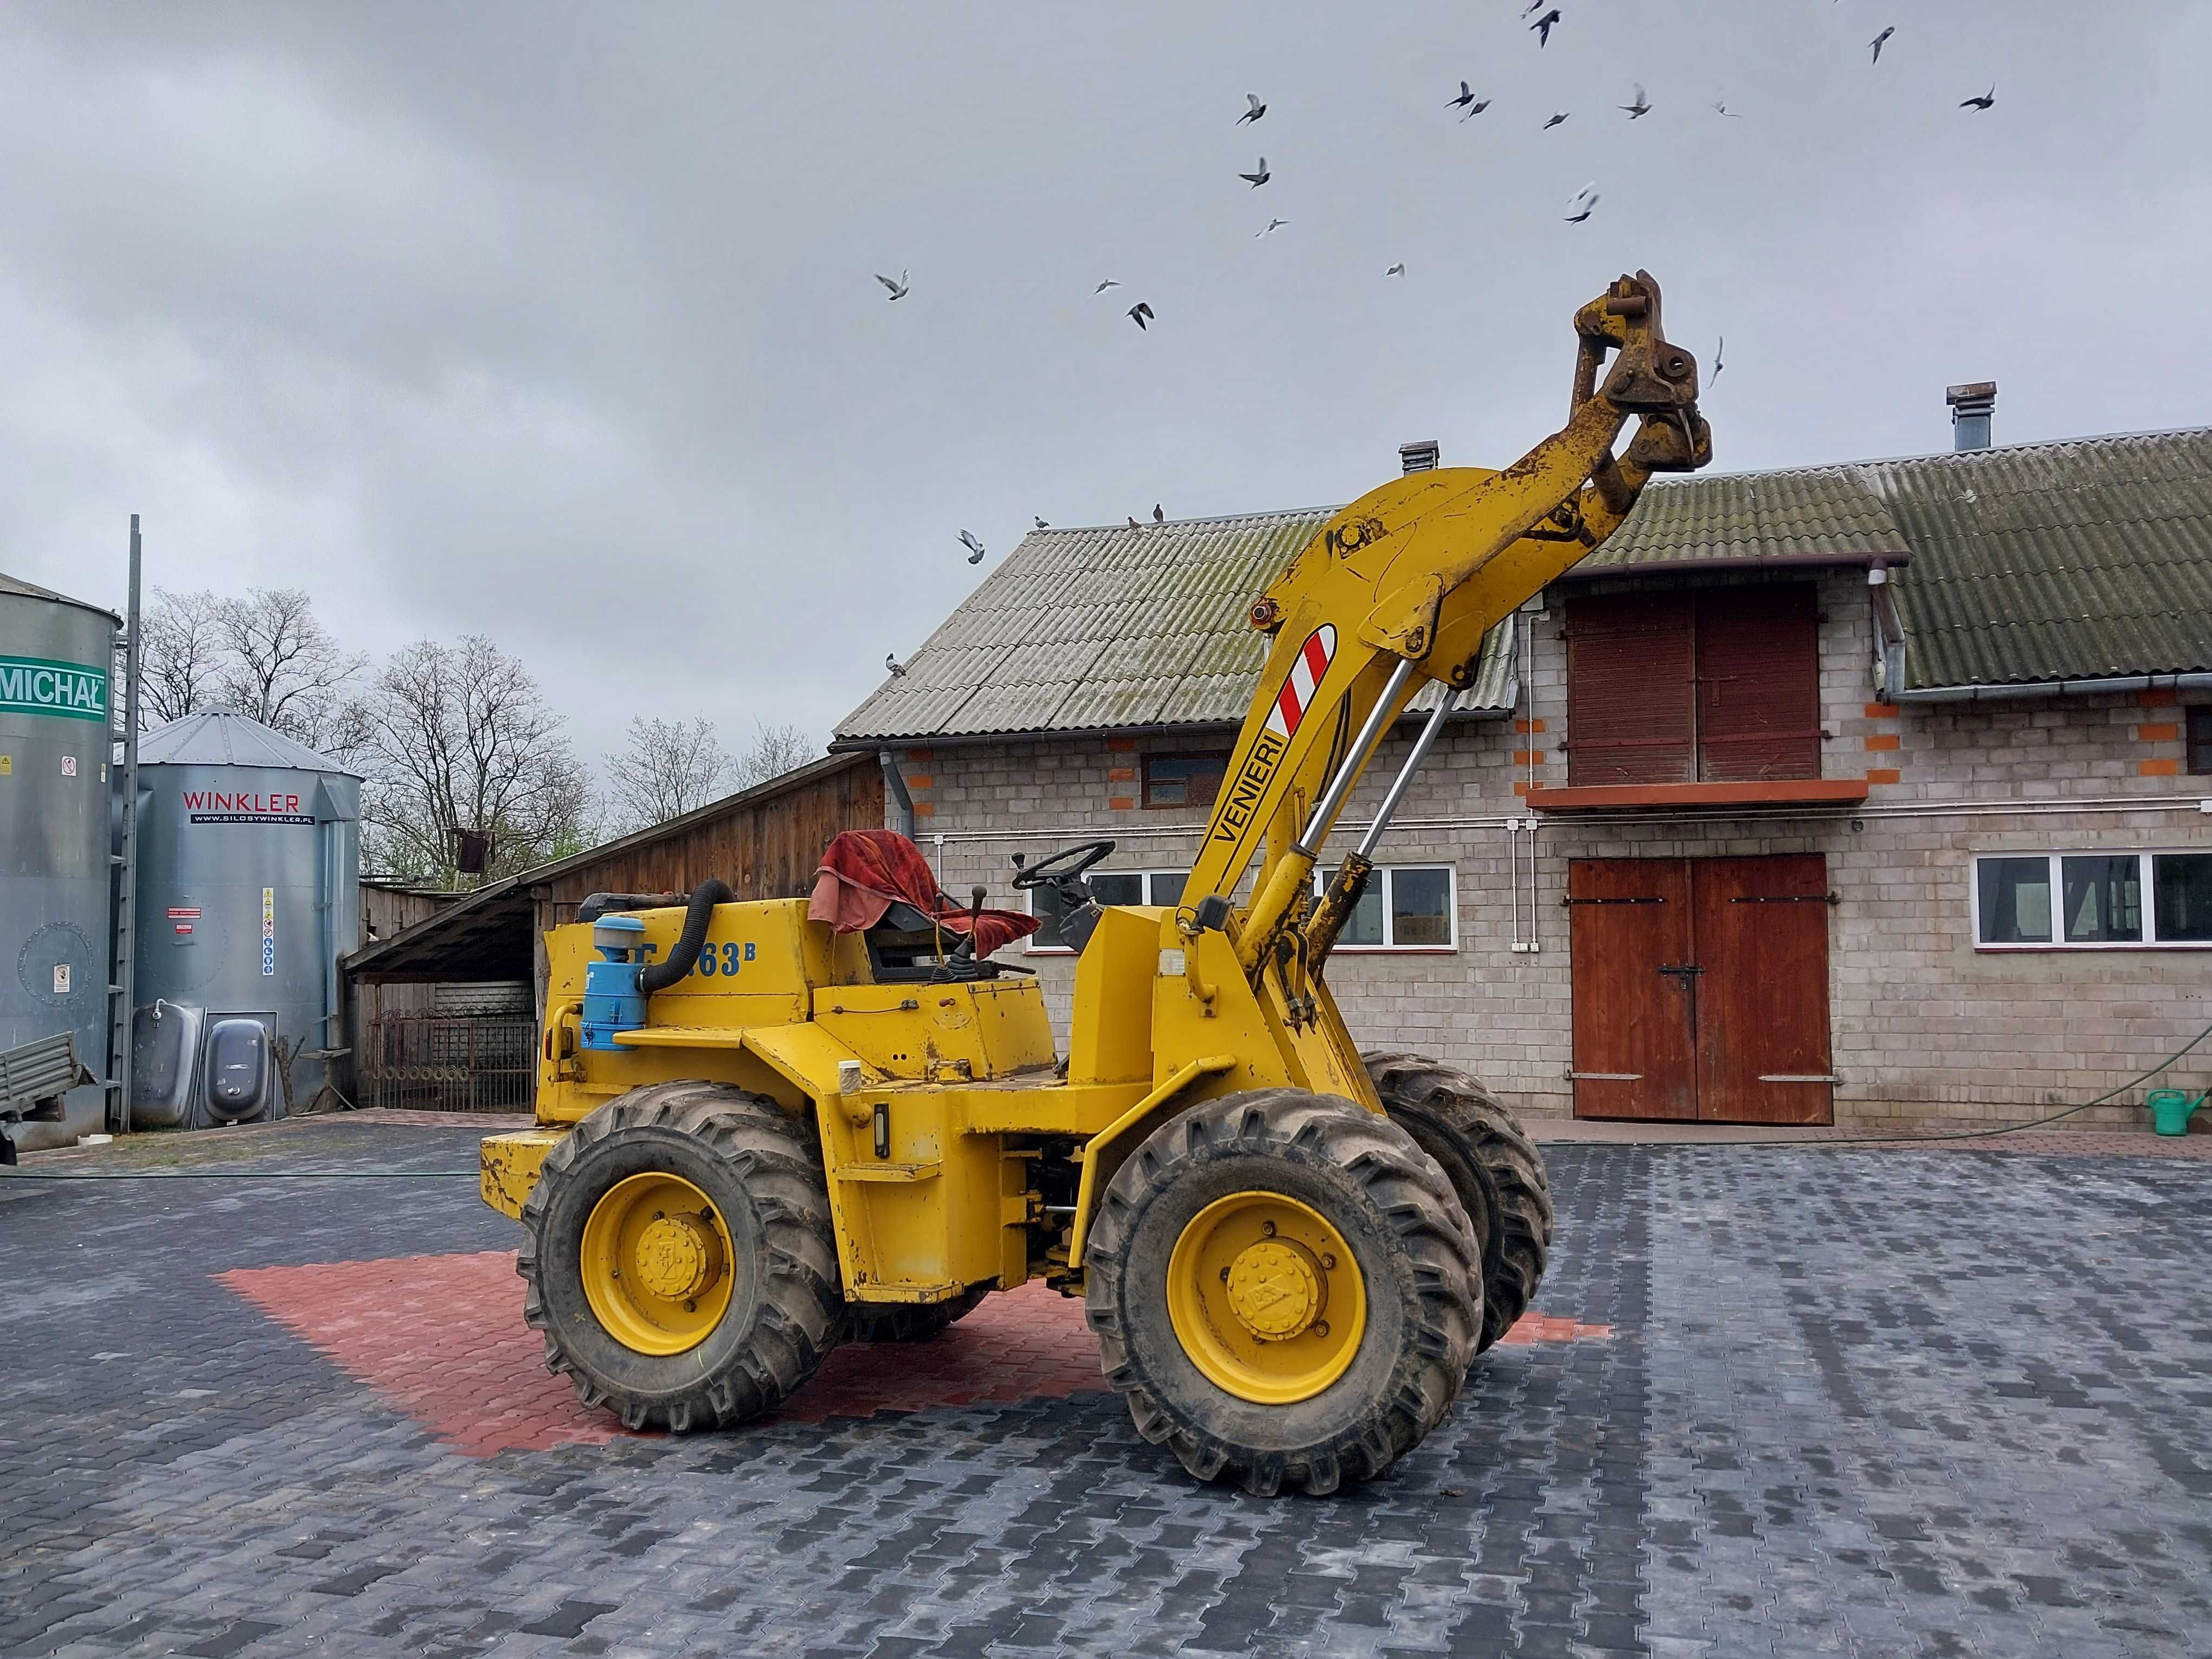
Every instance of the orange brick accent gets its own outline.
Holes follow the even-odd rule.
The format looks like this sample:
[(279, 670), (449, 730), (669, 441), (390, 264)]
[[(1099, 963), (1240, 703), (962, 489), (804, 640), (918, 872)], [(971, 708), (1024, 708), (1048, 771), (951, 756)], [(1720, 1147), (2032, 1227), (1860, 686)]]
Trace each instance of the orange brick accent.
[(2143, 689), (2138, 695), (2139, 702), (2145, 706), (2166, 706), (2179, 703), (2179, 691), (2174, 687)]
[(1869, 719), (1890, 719), (1898, 717), (1900, 712), (1899, 706), (1879, 702), (1869, 702), (1864, 705), (1864, 714)]
[(2179, 738), (2179, 729), (2178, 723), (2148, 723), (2137, 726), (2136, 734), (2138, 740), (2147, 742), (2173, 741)]
[(1511, 786), (1513, 793), (1518, 796), (1526, 796), (1529, 792), (1531, 787), (1527, 781), (1515, 781)]
[(1519, 734), (1540, 734), (1546, 731), (1546, 722), (1540, 718), (1528, 720), (1515, 720), (1513, 730)]
[(1893, 750), (1899, 749), (1900, 741), (1899, 734), (1892, 732), (1869, 733), (1864, 739), (1865, 749), (1874, 751)]
[(1545, 763), (1545, 754), (1539, 750), (1514, 750), (1511, 757), (1512, 763), (1517, 765), (1540, 765)]
[(933, 787), (933, 776), (928, 774), (914, 774), (907, 776), (905, 780), (910, 789), (927, 789)]
[(1868, 784), (1893, 784), (1901, 781), (1901, 772), (1895, 769), (1869, 769), (1864, 775)]
[(2139, 774), (2147, 776), (2176, 776), (2179, 771), (2179, 762), (2175, 759), (2148, 759), (2139, 762)]
[(1133, 751), (1137, 746), (1136, 738), (1123, 737), (1121, 738), (1109, 738), (1106, 741), (1106, 748), (1111, 751)]
[(909, 749), (904, 751), (904, 757), (908, 763), (926, 764), (933, 761), (933, 750), (928, 747)]
[(1110, 811), (1126, 811), (1133, 810), (1135, 803), (1132, 798), (1121, 796), (1109, 797), (1108, 804)]
[(914, 803), (913, 809), (917, 817), (933, 816), (934, 811), (934, 802), (924, 800), (918, 800)]
[(1123, 782), (1133, 781), (1136, 776), (1136, 770), (1133, 767), (1119, 766), (1109, 769), (1108, 775), (1109, 781)]

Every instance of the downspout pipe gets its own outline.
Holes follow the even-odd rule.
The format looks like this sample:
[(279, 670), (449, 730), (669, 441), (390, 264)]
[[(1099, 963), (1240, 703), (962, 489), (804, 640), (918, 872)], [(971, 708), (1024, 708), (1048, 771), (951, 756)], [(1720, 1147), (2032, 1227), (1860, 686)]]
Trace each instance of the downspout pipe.
[(889, 796), (893, 805), (896, 821), (893, 827), (911, 840), (915, 831), (915, 817), (913, 801), (894, 753), (890, 748), (878, 748), (877, 754)]

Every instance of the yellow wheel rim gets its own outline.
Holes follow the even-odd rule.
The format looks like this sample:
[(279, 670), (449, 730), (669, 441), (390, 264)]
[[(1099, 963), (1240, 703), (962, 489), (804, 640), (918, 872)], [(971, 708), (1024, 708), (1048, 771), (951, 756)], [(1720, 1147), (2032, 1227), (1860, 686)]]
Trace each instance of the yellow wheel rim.
[(621, 1180), (599, 1199), (586, 1222), (581, 1243), (581, 1276), (587, 1303), (604, 1329), (629, 1350), (665, 1356), (683, 1352), (703, 1340), (721, 1320), (731, 1301), (732, 1249), (726, 1226), (703, 1191), (681, 1177), (654, 1170)]
[(1338, 1230), (1311, 1206), (1279, 1194), (1255, 1190), (1231, 1194), (1207, 1206), (1185, 1226), (1170, 1255), (1167, 1300), (1172, 1326), (1186, 1355), (1210, 1382), (1238, 1398), (1263, 1404), (1288, 1404), (1316, 1395), (1334, 1382), (1352, 1363), (1364, 1333), (1366, 1312), (1364, 1281), (1353, 1253)]

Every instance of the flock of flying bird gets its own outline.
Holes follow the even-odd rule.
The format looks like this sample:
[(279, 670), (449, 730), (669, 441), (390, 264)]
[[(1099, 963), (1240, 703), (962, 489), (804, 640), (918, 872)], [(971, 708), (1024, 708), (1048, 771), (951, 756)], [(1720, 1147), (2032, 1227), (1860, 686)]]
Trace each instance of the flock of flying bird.
[[(1534, 0), (1522, 13), (1541, 47), (1548, 44), (1552, 30), (1564, 21), (1561, 7)], [(1565, 222), (1586, 223), (1601, 198), (1595, 179), (1580, 187), (1569, 201)], [(1461, 109), (1462, 123), (1481, 114), (1492, 106), (1492, 98), (1478, 98), (1468, 81), (1461, 80), (1457, 95), (1447, 100), (1445, 107)], [(1618, 106), (1632, 123), (1654, 109), (1641, 82), (1633, 84), (1632, 102)], [(1257, 94), (1247, 93), (1247, 106), (1232, 125), (1238, 127), (1261, 121), (1269, 107)], [(909, 273), (903, 269), (896, 281), (878, 272), (875, 279), (889, 291), (890, 301), (902, 300), (910, 290)], [(1263, 155), (1254, 169), (1237, 175), (1255, 191), (1268, 184), (1273, 176)], [(985, 546), (971, 532), (962, 528), (957, 539), (969, 550), (966, 563), (977, 565), (988, 556)], [(1150, 303), (1139, 300), (1126, 313), (1141, 331), (1158, 318)], [(1995, 83), (1984, 94), (1961, 100), (1959, 108), (1984, 112), (1994, 106)], [(1878, 64), (1884, 47), (1898, 32), (1894, 25), (1883, 27), (1869, 44), (1872, 64)], [(1273, 216), (1255, 239), (1267, 237), (1291, 222)], [(1555, 110), (1539, 130), (1548, 131), (1568, 121), (1570, 111)], [(1716, 349), (1711, 378), (1717, 380), (1723, 369), (1723, 336)], [(1716, 98), (1710, 107), (1727, 118), (1742, 118), (1726, 106), (1724, 98)], [(1093, 289), (1093, 298), (1123, 284), (1109, 276)], [(895, 678), (906, 671), (892, 653), (886, 657), (885, 668)], [(1155, 504), (1151, 516), (1155, 528), (1165, 524), (1162, 504)], [(1407, 268), (1403, 262), (1389, 264), (1383, 275), (1403, 277)], [(1132, 515), (1127, 525), (1132, 531), (1145, 527)], [(1034, 520), (1038, 531), (1050, 527), (1040, 516)]]

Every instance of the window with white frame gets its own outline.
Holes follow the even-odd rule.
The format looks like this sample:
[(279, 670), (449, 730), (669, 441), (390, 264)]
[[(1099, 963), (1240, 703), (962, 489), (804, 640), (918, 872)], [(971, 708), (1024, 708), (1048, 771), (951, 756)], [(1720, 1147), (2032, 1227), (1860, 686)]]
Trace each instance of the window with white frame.
[[(1173, 906), (1179, 902), (1188, 872), (1181, 870), (1126, 871), (1092, 870), (1084, 878), (1100, 905), (1141, 905)], [(1059, 920), (1063, 912), (1058, 890), (1047, 886), (1029, 891), (1030, 914), (1043, 918), (1043, 924), (1025, 946), (1030, 952), (1073, 953), (1059, 935)]]
[(1976, 945), (1982, 949), (2092, 949), (2212, 946), (2212, 851), (2143, 851), (2116, 853), (2002, 854), (1977, 856), (1972, 894)]
[[(1354, 951), (1449, 951), (1456, 949), (1455, 875), (1451, 866), (1377, 866), (1369, 878), (1366, 889), (1340, 936), (1338, 949)], [(1330, 873), (1316, 871), (1316, 893), (1325, 892)]]

